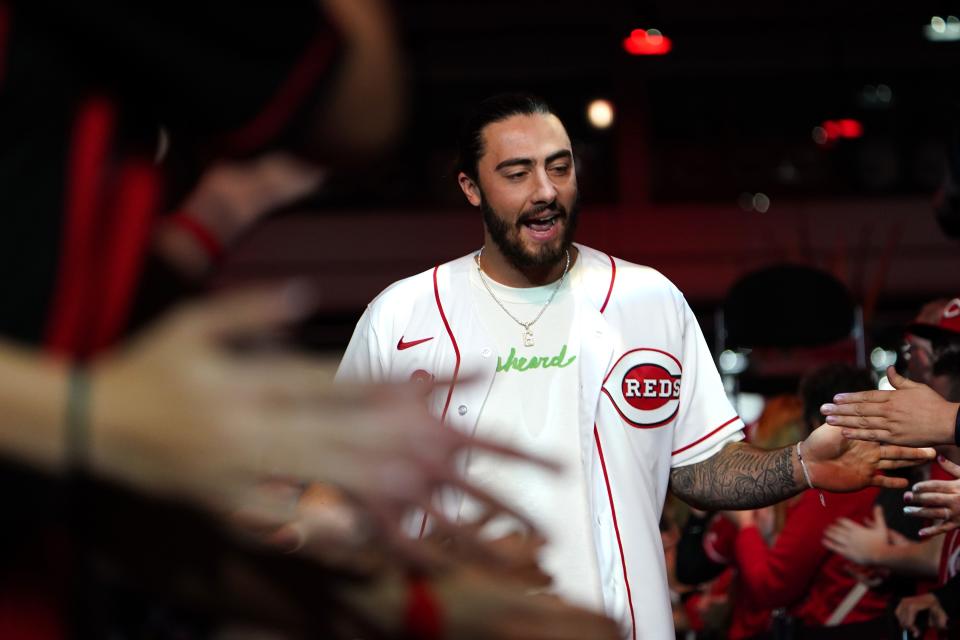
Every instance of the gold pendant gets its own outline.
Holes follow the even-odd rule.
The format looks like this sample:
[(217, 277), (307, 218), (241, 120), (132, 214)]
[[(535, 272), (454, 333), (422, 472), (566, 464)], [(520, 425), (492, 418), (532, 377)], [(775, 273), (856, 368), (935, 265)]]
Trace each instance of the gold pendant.
[(525, 328), (525, 329), (522, 335), (523, 341), (523, 345), (526, 347), (530, 347), (534, 346), (534, 337), (532, 332), (529, 328)]

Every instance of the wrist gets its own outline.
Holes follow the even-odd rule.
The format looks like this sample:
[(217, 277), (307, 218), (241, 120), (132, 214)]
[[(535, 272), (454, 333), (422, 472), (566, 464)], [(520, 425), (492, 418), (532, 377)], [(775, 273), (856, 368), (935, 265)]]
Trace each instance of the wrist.
[(803, 485), (801, 485), (802, 489), (818, 490), (819, 500), (822, 506), (826, 508), (825, 498), (823, 493), (815, 483), (814, 473), (816, 469), (810, 469), (816, 466), (813, 460), (805, 460), (802, 448), (801, 448), (805, 441), (800, 441), (795, 445), (794, 450), (802, 479)]
[(0, 391), (0, 404), (4, 409), (0, 417), (0, 449), (5, 455), (34, 467), (57, 473), (66, 468), (66, 449), (63, 434), (64, 409), (66, 405), (69, 367), (68, 362), (9, 345), (0, 344), (0, 377), (3, 381)]

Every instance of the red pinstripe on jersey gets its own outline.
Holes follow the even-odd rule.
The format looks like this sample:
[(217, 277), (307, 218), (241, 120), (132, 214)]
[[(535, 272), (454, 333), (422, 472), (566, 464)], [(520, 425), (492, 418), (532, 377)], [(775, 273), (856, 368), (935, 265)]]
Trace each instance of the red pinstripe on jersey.
[(624, 581), (627, 594), (630, 611), (632, 626), (632, 638), (636, 640), (636, 623), (632, 598), (625, 557), (618, 524), (617, 516), (605, 460), (597, 426), (595, 423), (594, 428), (595, 440), (602, 468), (608, 496), (614, 528), (620, 553)]
[[(439, 291), (437, 276), (440, 267), (438, 264), (433, 271), (433, 282), (436, 305), (440, 316), (449, 337), (454, 350), (455, 358), (455, 364), (452, 378), (443, 410), (441, 416), (441, 424), (444, 424), (452, 397), (457, 382), (461, 359), (461, 355), (459, 349), (458, 344), (450, 326), (444, 311)], [(422, 538), (426, 529), (427, 515), (424, 513), (419, 535)]]
[(730, 424), (739, 419), (737, 415), (733, 417), (697, 440), (674, 451), (673, 451), (671, 455), (676, 455), (697, 445), (714, 435)]

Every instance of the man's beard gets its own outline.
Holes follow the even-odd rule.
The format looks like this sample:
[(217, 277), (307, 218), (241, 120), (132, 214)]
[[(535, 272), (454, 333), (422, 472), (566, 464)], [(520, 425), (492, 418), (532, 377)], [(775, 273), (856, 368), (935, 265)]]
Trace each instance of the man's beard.
[[(510, 223), (496, 213), (489, 205), (481, 189), (481, 209), (486, 227), (491, 237), (501, 253), (516, 269), (547, 267), (558, 264), (565, 257), (574, 237), (579, 215), (579, 193), (575, 198), (569, 211), (558, 202), (538, 206), (524, 213), (516, 223)], [(558, 245), (541, 245), (537, 251), (532, 252), (525, 248), (521, 240), (519, 227), (525, 219), (549, 209), (555, 210), (564, 224), (563, 234)]]

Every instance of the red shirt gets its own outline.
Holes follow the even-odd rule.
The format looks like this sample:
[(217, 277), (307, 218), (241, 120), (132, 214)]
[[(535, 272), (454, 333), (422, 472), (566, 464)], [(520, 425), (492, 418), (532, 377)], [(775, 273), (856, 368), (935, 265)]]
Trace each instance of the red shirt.
[[(758, 605), (772, 608), (787, 607), (791, 614), (809, 626), (823, 626), (837, 607), (856, 585), (856, 579), (847, 571), (852, 565), (842, 557), (827, 550), (822, 544), (824, 530), (838, 518), (845, 517), (861, 522), (870, 515), (879, 490), (872, 488), (853, 493), (841, 494), (826, 493), (826, 508), (820, 504), (818, 490), (805, 491), (788, 512), (785, 524), (773, 545), (768, 547), (755, 526), (739, 530), (735, 544), (735, 554), (743, 584), (750, 596)], [(890, 596), (881, 587), (869, 590), (840, 624), (864, 621), (883, 616)]]
[[(770, 629), (772, 617), (772, 608), (759, 606), (751, 597), (749, 591), (744, 588), (738, 575), (733, 581), (727, 580), (725, 585), (726, 591), (732, 592), (732, 605), (730, 623), (727, 636), (730, 640), (740, 640), (758, 635)], [(718, 564), (728, 564), (735, 568), (735, 544), (738, 532), (737, 526), (722, 516), (713, 517), (703, 540), (704, 551), (709, 558)]]
[(938, 587), (945, 584), (960, 572), (960, 529), (955, 529), (943, 535), (944, 536), (939, 566), (939, 580)]

